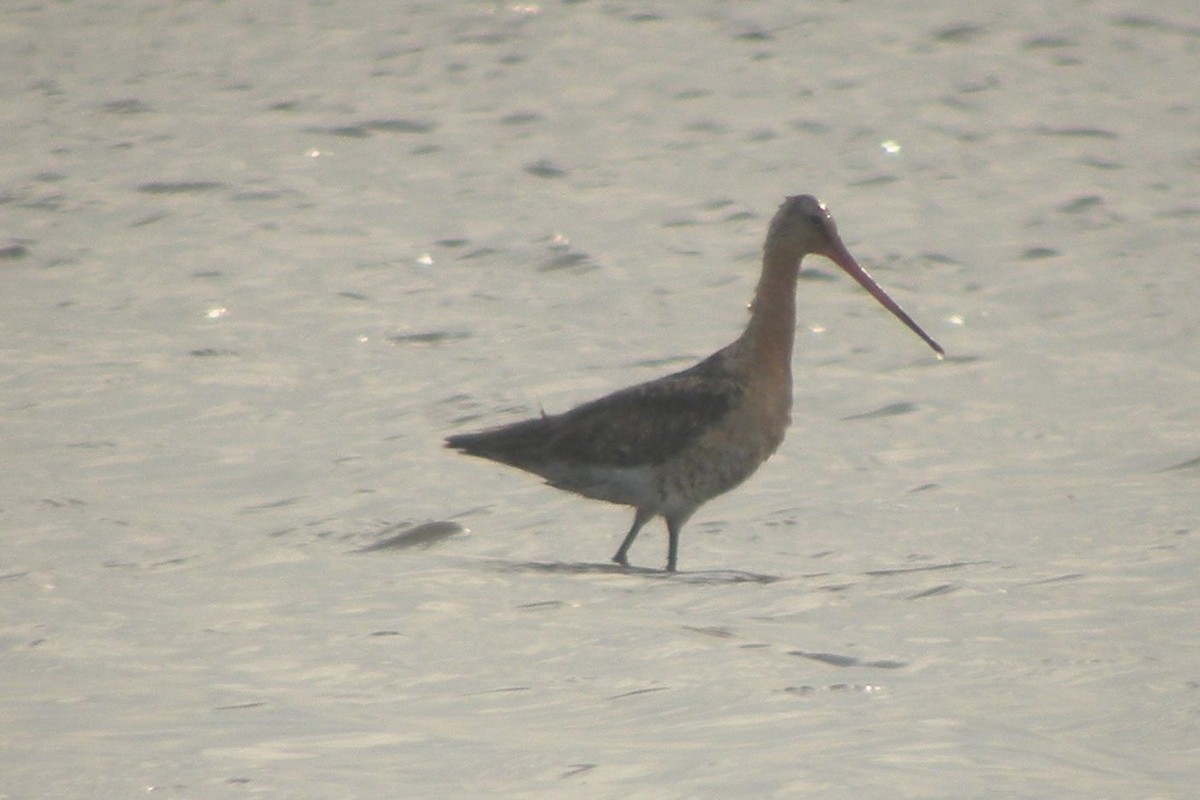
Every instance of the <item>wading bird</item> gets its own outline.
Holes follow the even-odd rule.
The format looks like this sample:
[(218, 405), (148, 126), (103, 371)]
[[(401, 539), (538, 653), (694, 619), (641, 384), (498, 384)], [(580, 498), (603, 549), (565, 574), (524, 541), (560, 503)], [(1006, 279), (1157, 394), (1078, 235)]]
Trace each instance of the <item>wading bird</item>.
[(746, 329), (735, 341), (688, 369), (611, 393), (560, 414), (542, 416), (478, 432), (448, 436), (445, 446), (537, 474), (552, 486), (591, 498), (634, 507), (634, 520), (612, 560), (628, 566), (628, 553), (643, 526), (656, 515), (665, 518), (668, 534), (667, 571), (676, 570), (680, 530), (701, 504), (743, 483), (779, 446), (789, 425), (792, 402), (791, 361), (796, 324), (795, 293), (801, 259), (812, 253), (832, 260), (929, 345), (941, 358), (945, 351), (888, 296), (847, 250), (825, 205), (810, 195), (788, 196), (770, 223), (764, 247), (762, 267)]

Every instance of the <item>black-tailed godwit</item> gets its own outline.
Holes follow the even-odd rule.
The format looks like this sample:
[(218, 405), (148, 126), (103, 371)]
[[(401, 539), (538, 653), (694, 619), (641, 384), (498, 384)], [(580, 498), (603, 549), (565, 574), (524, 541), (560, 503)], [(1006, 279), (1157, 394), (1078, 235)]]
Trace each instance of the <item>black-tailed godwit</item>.
[(745, 331), (732, 343), (688, 369), (618, 391), (559, 414), (542, 416), (478, 432), (453, 435), (444, 440), (448, 447), (540, 475), (549, 485), (591, 498), (634, 507), (634, 520), (612, 560), (628, 566), (628, 553), (643, 526), (656, 515), (664, 517), (668, 533), (667, 571), (676, 570), (680, 530), (701, 504), (743, 483), (779, 446), (789, 425), (792, 402), (791, 360), (796, 323), (795, 292), (801, 259), (808, 254), (823, 255), (836, 263), (941, 356), (945, 351), (906, 314), (855, 260), (840, 239), (833, 218), (823, 204), (811, 195), (788, 196), (772, 220), (764, 246), (763, 264)]

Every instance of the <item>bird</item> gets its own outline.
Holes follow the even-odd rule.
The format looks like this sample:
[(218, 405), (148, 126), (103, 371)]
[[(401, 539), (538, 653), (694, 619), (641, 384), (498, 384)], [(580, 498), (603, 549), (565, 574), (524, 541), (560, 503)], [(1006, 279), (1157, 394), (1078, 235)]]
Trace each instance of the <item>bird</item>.
[(476, 432), (453, 434), (444, 439), (447, 448), (533, 473), (549, 485), (588, 498), (633, 507), (634, 519), (611, 561), (628, 568), (628, 553), (643, 527), (656, 516), (664, 518), (668, 536), (666, 572), (676, 572), (681, 530), (702, 504), (744, 483), (779, 447), (792, 418), (792, 355), (796, 324), (795, 295), (801, 260), (808, 255), (821, 255), (835, 263), (943, 358), (945, 351), (884, 290), (849, 252), (826, 205), (810, 194), (787, 196), (770, 223), (763, 248), (762, 267), (745, 329), (738, 339), (687, 369), (616, 391), (558, 414), (548, 414)]

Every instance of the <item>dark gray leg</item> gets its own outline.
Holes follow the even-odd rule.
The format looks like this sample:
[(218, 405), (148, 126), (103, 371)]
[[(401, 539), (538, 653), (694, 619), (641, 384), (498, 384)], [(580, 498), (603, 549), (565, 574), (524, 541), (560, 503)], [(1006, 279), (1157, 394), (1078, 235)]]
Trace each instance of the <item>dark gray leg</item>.
[(680, 513), (665, 517), (668, 530), (668, 556), (666, 570), (671, 573), (676, 571), (680, 534), (683, 527), (696, 509), (692, 508)]
[(667, 517), (666, 521), (668, 529), (668, 556), (666, 570), (669, 572), (675, 572), (676, 568), (679, 540), (683, 522), (675, 520)]
[(626, 535), (618, 550), (611, 560), (619, 564), (624, 566), (628, 566), (627, 554), (634, 541), (637, 537), (642, 527), (654, 516), (653, 512), (638, 508), (636, 511), (634, 520), (630, 529)]

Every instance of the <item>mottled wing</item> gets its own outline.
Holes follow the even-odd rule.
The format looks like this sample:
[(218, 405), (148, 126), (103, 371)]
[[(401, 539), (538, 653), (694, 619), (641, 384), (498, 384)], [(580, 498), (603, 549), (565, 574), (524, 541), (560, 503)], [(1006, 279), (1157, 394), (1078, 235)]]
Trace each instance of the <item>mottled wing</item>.
[(743, 390), (736, 382), (693, 369), (625, 389), (580, 406), (552, 419), (555, 430), (547, 443), (546, 454), (550, 459), (597, 467), (629, 467), (660, 464), (670, 459), (696, 440), (740, 402)]
[(482, 431), (449, 436), (445, 441), (450, 448), (545, 475), (564, 463), (583, 468), (623, 468), (661, 464), (686, 448), (741, 403), (745, 388), (725, 371), (725, 353), (719, 352), (688, 369), (610, 394), (557, 415), (546, 415)]

